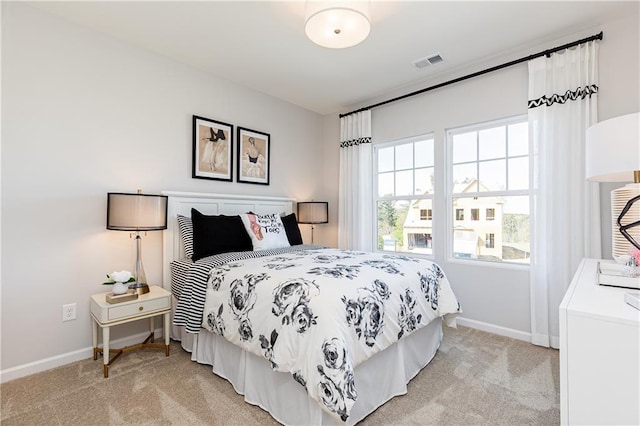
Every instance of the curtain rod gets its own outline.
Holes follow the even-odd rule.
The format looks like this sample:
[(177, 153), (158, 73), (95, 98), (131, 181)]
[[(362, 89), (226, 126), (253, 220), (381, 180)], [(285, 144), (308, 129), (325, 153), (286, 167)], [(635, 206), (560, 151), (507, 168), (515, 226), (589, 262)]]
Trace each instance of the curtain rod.
[(553, 48), (499, 65), (476, 72), (460, 77), (419, 90), (368, 106), (343, 114), (339, 114), (340, 118), (356, 113), (364, 111), (404, 99), (433, 90), (485, 74), (540, 57), (544, 55), (548, 57), (553, 53), (595, 40), (602, 40), (603, 36), (603, 31), (592, 36)]

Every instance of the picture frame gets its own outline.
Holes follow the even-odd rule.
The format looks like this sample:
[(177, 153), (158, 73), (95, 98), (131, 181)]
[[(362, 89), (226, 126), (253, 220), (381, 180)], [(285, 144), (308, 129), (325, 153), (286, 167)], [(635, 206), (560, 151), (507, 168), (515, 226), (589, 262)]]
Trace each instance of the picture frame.
[(192, 178), (206, 179), (226, 181), (233, 181), (233, 125), (226, 123), (194, 115), (192, 124), (193, 126)]
[(269, 185), (270, 179), (270, 134), (238, 126), (237, 131), (237, 182), (256, 184)]

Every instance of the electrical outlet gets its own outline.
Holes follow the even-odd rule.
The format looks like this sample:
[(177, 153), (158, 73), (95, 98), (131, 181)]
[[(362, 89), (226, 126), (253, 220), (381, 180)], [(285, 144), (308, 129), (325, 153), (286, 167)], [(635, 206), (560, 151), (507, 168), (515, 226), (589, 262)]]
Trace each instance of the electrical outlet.
[(62, 322), (66, 321), (75, 320), (76, 318), (76, 303), (71, 303), (73, 304), (67, 304), (62, 306)]

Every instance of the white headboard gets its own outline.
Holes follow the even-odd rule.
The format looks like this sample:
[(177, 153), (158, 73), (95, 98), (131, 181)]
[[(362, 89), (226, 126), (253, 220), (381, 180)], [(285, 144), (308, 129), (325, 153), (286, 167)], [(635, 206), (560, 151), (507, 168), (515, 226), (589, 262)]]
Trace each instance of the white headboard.
[(295, 198), (242, 195), (163, 191), (162, 194), (168, 196), (167, 228), (164, 232), (163, 241), (163, 286), (169, 290), (171, 286), (171, 278), (169, 262), (184, 257), (181, 239), (177, 222), (177, 215), (191, 217), (191, 207), (207, 215), (235, 215), (251, 211), (258, 214), (277, 213), (293, 213)]

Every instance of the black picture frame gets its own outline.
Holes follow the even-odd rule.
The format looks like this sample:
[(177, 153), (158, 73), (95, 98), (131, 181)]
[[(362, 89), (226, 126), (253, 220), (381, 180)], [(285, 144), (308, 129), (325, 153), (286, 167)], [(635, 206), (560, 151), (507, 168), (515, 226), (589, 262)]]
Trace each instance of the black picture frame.
[(233, 181), (233, 155), (234, 147), (233, 140), (234, 134), (233, 129), (234, 125), (194, 115), (192, 123), (193, 127), (192, 168), (192, 178), (228, 181)]
[(237, 182), (264, 185), (269, 185), (270, 181), (270, 134), (238, 126), (237, 131)]

